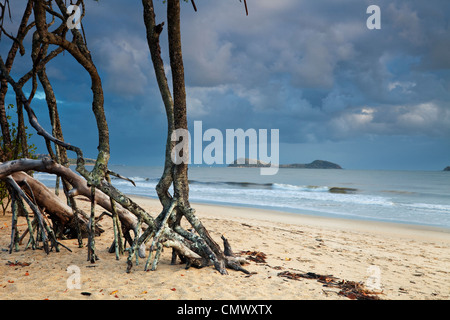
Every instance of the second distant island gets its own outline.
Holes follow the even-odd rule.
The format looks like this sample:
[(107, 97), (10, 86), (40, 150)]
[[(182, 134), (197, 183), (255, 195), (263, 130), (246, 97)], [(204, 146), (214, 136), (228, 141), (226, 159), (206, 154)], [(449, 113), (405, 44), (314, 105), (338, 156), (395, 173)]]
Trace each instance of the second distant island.
[[(307, 164), (280, 164), (278, 168), (295, 168), (316, 169), (343, 169), (340, 165), (327, 161), (321, 160), (316, 160), (312, 162)], [(240, 167), (244, 168), (253, 167), (268, 167), (271, 165), (258, 160), (254, 160), (247, 158), (243, 159), (241, 158), (236, 160), (231, 164), (228, 165), (228, 167)]]

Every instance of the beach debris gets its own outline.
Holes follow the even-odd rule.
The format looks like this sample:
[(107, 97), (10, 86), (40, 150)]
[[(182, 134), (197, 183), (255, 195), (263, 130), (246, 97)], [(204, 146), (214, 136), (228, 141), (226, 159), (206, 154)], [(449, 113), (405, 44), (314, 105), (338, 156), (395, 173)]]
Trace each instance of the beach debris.
[(341, 289), (339, 294), (347, 297), (353, 300), (355, 299), (360, 300), (380, 300), (380, 298), (376, 295), (382, 292), (377, 292), (366, 289), (363, 283), (359, 282), (349, 281), (343, 280), (338, 284)]
[(251, 272), (243, 277), (248, 278), (256, 274), (259, 274), (256, 272)]
[(110, 295), (114, 295), (115, 298), (119, 298), (118, 294), (117, 294), (119, 290), (115, 290), (111, 292), (110, 291)]
[(81, 294), (86, 296), (90, 296), (92, 294), (89, 292), (81, 292)]
[(407, 290), (401, 287), (399, 287), (399, 292), (402, 293), (406, 294), (409, 292)]
[(282, 270), (285, 269), (281, 266), (269, 266), (269, 265), (267, 266), (275, 270)]
[(284, 271), (282, 272), (277, 274), (278, 276), (287, 278), (293, 280), (298, 280), (302, 278), (307, 279), (316, 279), (320, 282), (328, 283), (332, 281), (332, 280), (336, 280), (338, 279), (330, 275), (320, 275), (312, 272), (302, 273), (295, 273), (288, 271)]
[(17, 260), (15, 260), (15, 262), (8, 261), (6, 264), (8, 266), (19, 266), (23, 267), (28, 266), (31, 264), (26, 262), (21, 262)]
[(325, 275), (317, 274), (313, 272), (301, 273), (295, 273), (288, 271), (284, 271), (277, 274), (280, 277), (284, 277), (293, 280), (308, 279), (312, 279), (316, 280), (321, 283), (326, 287), (332, 287), (340, 289), (337, 295), (341, 295), (353, 300), (379, 300), (381, 299), (376, 295), (382, 292), (376, 292), (366, 289), (363, 283), (359, 282), (345, 280), (341, 280), (338, 278), (331, 275)]
[(240, 254), (243, 255), (247, 255), (247, 259), (257, 263), (266, 263), (266, 260), (265, 260), (267, 256), (266, 254), (260, 251), (241, 251)]

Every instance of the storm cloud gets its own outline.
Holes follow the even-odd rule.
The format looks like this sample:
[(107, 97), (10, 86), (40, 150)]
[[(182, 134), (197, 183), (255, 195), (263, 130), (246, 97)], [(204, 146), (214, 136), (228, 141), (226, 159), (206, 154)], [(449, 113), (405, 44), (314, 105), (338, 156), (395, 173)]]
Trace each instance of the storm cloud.
[[(397, 169), (401, 168), (438, 170), (450, 164), (450, 10), (450, 3), (446, 0), (366, 0), (324, 1), (290, 0), (248, 0), (249, 17), (239, 1), (216, 1), (196, 0), (198, 12), (194, 12), (190, 4), (182, 4), (182, 35), (186, 80), (189, 123), (201, 120), (205, 128), (232, 128), (279, 129), (283, 147), (279, 156), (282, 163), (307, 162), (317, 159), (335, 161), (347, 168)], [(140, 2), (111, 0), (97, 2), (86, 0), (87, 13), (83, 21), (88, 43), (103, 79), (106, 99), (105, 107), (110, 124), (113, 161), (121, 163), (158, 165), (162, 163), (165, 138), (165, 121), (163, 107), (156, 84), (146, 41)], [(90, 117), (89, 84), (81, 69), (66, 63), (67, 56), (63, 59), (59, 58), (49, 65), (49, 74), (58, 81), (58, 99), (75, 104), (79, 113)], [(365, 24), (369, 16), (366, 12), (369, 5), (378, 5), (381, 10), (381, 30), (369, 30)], [(158, 22), (165, 21), (165, 5), (160, 1), (155, 1)], [(83, 146), (89, 140), (68, 131), (67, 135)], [(167, 34), (165, 29), (160, 37), (163, 50), (167, 50)], [(70, 89), (85, 92), (72, 102)], [(145, 144), (137, 152), (131, 142)], [(73, 66), (70, 77), (63, 70)], [(70, 107), (60, 104), (61, 114)], [(163, 52), (163, 58), (168, 66), (168, 56)], [(166, 71), (170, 80), (170, 66)]]

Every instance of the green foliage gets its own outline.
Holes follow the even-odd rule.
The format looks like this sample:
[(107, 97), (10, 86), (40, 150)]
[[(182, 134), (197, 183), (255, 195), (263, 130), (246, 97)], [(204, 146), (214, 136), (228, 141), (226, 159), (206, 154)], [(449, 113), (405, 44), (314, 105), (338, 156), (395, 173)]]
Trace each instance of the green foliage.
[[(11, 138), (11, 145), (5, 145), (3, 136), (0, 136), (0, 147), (2, 151), (3, 157), (2, 161), (7, 161), (22, 158), (27, 154), (24, 151), (22, 145), (19, 140), (20, 138), (18, 135), (18, 128), (16, 124), (13, 120), (10, 114), (14, 110), (14, 105), (10, 104), (7, 107), (7, 116)], [(4, 215), (9, 204), (10, 204), (11, 200), (8, 190), (4, 181), (0, 181), (0, 205), (2, 209)], [(36, 158), (35, 156), (37, 148), (34, 144), (27, 144), (28, 158)], [(28, 142), (32, 135), (33, 134), (26, 133), (27, 128), (29, 127), (25, 126), (25, 135)]]

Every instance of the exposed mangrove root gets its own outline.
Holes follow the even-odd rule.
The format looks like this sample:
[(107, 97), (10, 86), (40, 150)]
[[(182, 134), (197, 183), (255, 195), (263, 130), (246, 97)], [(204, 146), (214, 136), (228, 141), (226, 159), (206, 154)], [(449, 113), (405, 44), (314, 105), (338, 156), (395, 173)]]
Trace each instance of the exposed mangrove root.
[[(60, 245), (70, 251), (69, 249), (56, 240), (56, 236), (53, 230), (46, 221), (45, 217), (42, 213), (36, 201), (31, 200), (36, 198), (34, 196), (30, 197), (25, 193), (11, 176), (7, 176), (6, 180), (12, 191), (13, 203), (12, 207), (13, 215), (12, 231), (10, 253), (14, 245), (16, 250), (18, 250), (19, 235), (16, 227), (17, 223), (18, 213), (20, 204), (20, 211), (27, 212), (21, 199), (25, 200), (37, 218), (38, 225), (37, 232), (43, 244), (44, 250), (47, 254), (54, 248), (58, 253)], [(30, 241), (34, 243), (33, 232), (33, 226), (27, 218), (30, 236)], [(48, 246), (48, 239), (51, 243), (51, 247)]]
[(98, 258), (95, 252), (95, 193), (96, 189), (93, 185), (91, 188), (91, 210), (89, 222), (89, 226), (88, 247), (88, 252), (87, 261), (90, 261), (91, 263), (95, 263), (95, 261), (99, 259)]
[[(60, 244), (56, 241), (55, 233), (49, 226), (39, 208), (43, 208), (50, 217), (66, 228), (70, 225), (74, 231), (77, 224), (81, 227), (83, 237), (88, 237), (88, 258), (89, 262), (95, 262), (98, 257), (95, 252), (95, 237), (103, 231), (96, 222), (95, 213), (95, 205), (101, 203), (112, 215), (115, 234), (111, 252), (116, 252), (116, 259), (122, 253), (124, 238), (131, 244), (128, 249), (127, 272), (131, 271), (133, 264), (138, 263), (139, 257), (143, 258), (142, 250), (147, 242), (151, 241), (148, 259), (145, 265), (145, 270), (156, 270), (163, 247), (173, 249), (174, 257), (178, 257), (188, 267), (204, 267), (212, 264), (221, 274), (227, 274), (227, 268), (248, 273), (242, 266), (245, 260), (236, 256), (233, 252), (227, 240), (223, 236), (224, 250), (215, 251), (211, 248), (211, 244), (216, 244), (200, 221), (195, 215), (194, 209), (182, 210), (192, 227), (191, 231), (184, 230), (176, 220), (177, 213), (181, 212), (180, 205), (176, 199), (172, 199), (170, 205), (155, 220), (147, 214), (136, 215), (137, 209), (129, 198), (118, 193), (115, 198), (125, 206), (120, 206), (114, 199), (94, 187), (88, 188), (85, 181), (82, 185), (78, 175), (75, 177), (70, 174), (71, 170), (56, 163), (50, 159), (36, 160), (24, 159), (9, 163), (5, 163), (0, 166), (0, 176), (10, 174), (10, 180), (14, 181), (23, 194), (22, 198), (31, 206), (36, 202), (35, 211), (36, 223), (28, 220), (30, 235), (37, 230), (41, 233), (40, 238), (52, 244), (44, 249), (48, 252), (50, 247), (57, 249)], [(71, 190), (67, 193), (87, 195), (91, 202), (91, 211), (89, 216), (81, 210), (76, 216), (70, 207), (38, 181), (21, 171), (14, 172), (19, 169), (40, 169), (45, 172), (64, 174), (64, 178), (71, 182), (78, 189)], [(133, 228), (134, 237), (123, 231), (119, 212), (127, 218), (132, 211), (137, 221)], [(104, 180), (103, 189), (110, 194), (114, 195), (113, 188), (108, 182)], [(35, 249), (36, 238), (30, 236), (29, 245)], [(16, 247), (18, 236), (12, 234), (12, 244)], [(18, 185), (22, 184), (25, 191)], [(143, 233), (140, 226), (144, 227)], [(150, 220), (150, 224), (145, 223)]]

